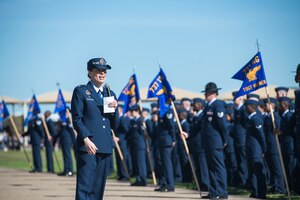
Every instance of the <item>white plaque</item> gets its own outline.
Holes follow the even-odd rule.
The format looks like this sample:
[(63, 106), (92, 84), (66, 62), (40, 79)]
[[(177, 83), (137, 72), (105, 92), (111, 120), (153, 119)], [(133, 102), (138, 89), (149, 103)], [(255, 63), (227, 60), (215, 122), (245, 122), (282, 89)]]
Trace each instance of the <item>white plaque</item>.
[(108, 104), (114, 101), (114, 97), (112, 96), (108, 97), (103, 97), (103, 103), (104, 113), (113, 113), (115, 112), (115, 108), (111, 107), (111, 109), (108, 105)]

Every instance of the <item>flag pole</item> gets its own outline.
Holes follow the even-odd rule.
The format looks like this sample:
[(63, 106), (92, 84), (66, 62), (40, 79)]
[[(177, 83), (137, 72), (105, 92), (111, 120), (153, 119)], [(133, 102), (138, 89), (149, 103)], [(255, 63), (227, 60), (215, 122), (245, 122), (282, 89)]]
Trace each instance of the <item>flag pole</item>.
[(260, 49), (259, 48), (260, 46), (260, 44), (257, 38), (256, 41), (256, 45), (259, 53)]
[[(278, 149), (280, 158), (281, 166), (283, 173), (285, 182), (289, 200), (291, 200), (291, 196), (288, 182), (285, 169), (280, 145), (279, 141), (278, 136), (276, 133), (275, 136), (277, 148)], [(267, 96), (269, 107), (271, 115), (272, 122), (273, 128), (274, 131), (277, 127), (276, 127), (274, 115), (273, 110), (271, 105), (269, 93), (268, 86), (266, 86), (265, 89)]]
[(192, 171), (194, 179), (196, 183), (196, 185), (200, 195), (201, 198), (202, 196), (202, 195), (199, 183), (196, 175), (194, 166), (190, 155), (189, 148), (188, 148), (186, 140), (182, 133), (183, 132), (182, 127), (179, 120), (178, 116), (173, 100), (171, 100), (171, 104), (173, 109), (177, 124), (179, 128), (180, 134), (180, 136), (182, 140), (187, 154)]
[[(116, 142), (114, 138), (116, 138), (115, 134), (113, 129), (111, 129), (112, 134), (114, 143), (115, 143), (117, 150), (121, 160), (123, 166), (127, 177), (130, 183), (132, 183), (130, 177), (127, 167), (126, 163), (124, 159), (124, 157), (121, 150), (119, 145), (117, 141)], [(107, 90), (108, 96), (111, 96), (110, 89), (110, 88), (108, 84), (106, 84), (106, 88)]]
[(157, 58), (157, 61), (159, 69), (161, 68), (160, 60), (161, 59)]
[[(43, 126), (46, 132), (47, 138), (48, 142), (49, 140), (50, 145), (53, 150), (55, 159), (57, 163), (59, 171), (61, 171), (60, 165), (59, 164), (58, 159), (54, 150), (53, 145), (51, 141), (51, 137), (47, 126), (43, 115), (41, 113), (41, 118)], [(31, 89), (34, 96), (35, 94), (33, 87), (31, 87)], [(57, 84), (59, 84), (58, 82)]]
[[(73, 126), (72, 116), (70, 111), (68, 110), (70, 109), (66, 109), (66, 114), (69, 119), (70, 119), (70, 123), (72, 127), (73, 132), (75, 136), (76, 138), (78, 134), (76, 131)], [(60, 91), (60, 83), (58, 82), (57, 81), (56, 85)]]
[[(149, 141), (148, 142), (149, 134), (147, 133), (147, 129), (145, 121), (143, 121), (144, 134), (145, 138), (146, 146), (147, 156), (149, 161), (150, 167), (152, 174), (153, 181), (155, 186), (157, 186), (157, 182), (155, 173), (153, 165), (152, 158), (150, 150)], [(142, 104), (140, 99), (139, 101), (139, 106), (141, 113), (142, 111)]]
[(60, 166), (55, 150), (51, 141), (51, 135), (50, 135), (48, 127), (45, 120), (44, 116), (41, 116), (42, 121), (43, 125), (44, 128), (47, 136), (47, 140), (49, 141), (50, 145), (53, 150), (54, 156), (57, 163), (58, 168), (61, 173), (61, 170)]
[[(285, 182), (289, 200), (291, 200), (291, 196), (288, 182), (284, 165), (283, 156), (282, 158), (282, 153), (279, 141), (278, 136), (276, 133), (275, 136), (276, 144), (279, 154), (281, 166), (283, 173)], [(272, 124), (273, 128), (273, 131), (275, 131), (277, 127), (276, 126), (273, 110), (271, 104), (270, 97), (269, 93), (268, 86), (266, 86), (265, 89), (268, 101), (270, 111), (271, 115)], [(260, 51), (259, 46), (260, 48), (260, 45), (258, 41), (258, 39), (256, 39), (256, 43), (258, 52)]]
[[(117, 141), (114, 140), (117, 150), (121, 160), (123, 166), (127, 177), (130, 183), (132, 183), (130, 177), (127, 166), (125, 161), (121, 150), (119, 145)], [(112, 128), (111, 131), (114, 139), (115, 138), (116, 138), (115, 134)]]
[(31, 170), (33, 170), (33, 167), (31, 163), (28, 155), (25, 149), (24, 143), (21, 143), (20, 135), (19, 131), (18, 131), (14, 121), (11, 115), (10, 114), (9, 118), (12, 125), (15, 133), (19, 142), (22, 147), (23, 150), (29, 166), (30, 166)]

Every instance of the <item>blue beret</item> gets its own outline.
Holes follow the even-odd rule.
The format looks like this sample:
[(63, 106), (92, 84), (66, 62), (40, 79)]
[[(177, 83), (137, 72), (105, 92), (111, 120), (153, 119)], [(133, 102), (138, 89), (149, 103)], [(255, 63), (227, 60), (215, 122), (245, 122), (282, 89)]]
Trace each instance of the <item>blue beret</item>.
[(147, 108), (143, 108), (142, 110), (148, 112), (149, 112), (151, 111)]
[(136, 104), (130, 107), (130, 111), (139, 111), (140, 109), (140, 107)]
[(193, 100), (193, 104), (197, 103), (201, 103), (204, 107), (205, 105), (206, 104), (204, 100), (200, 98), (194, 98)]
[(275, 90), (277, 92), (281, 90), (288, 92), (289, 90), (289, 88), (285, 87), (276, 87)]
[(87, 70), (91, 71), (95, 68), (100, 70), (101, 69), (106, 70), (111, 69), (111, 66), (107, 64), (105, 59), (103, 58), (92, 58), (94, 59), (90, 59), (87, 64)]
[(239, 91), (233, 91), (232, 94), (233, 97), (235, 97), (238, 92)]
[(286, 102), (291, 103), (291, 99), (287, 97), (281, 97), (277, 99), (279, 100), (277, 101), (281, 102), (285, 101)]
[(191, 99), (185, 97), (181, 99), (181, 102), (186, 101), (192, 102), (191, 101)]
[(158, 104), (156, 103), (152, 103), (150, 104), (151, 108), (158, 107)]
[[(270, 98), (270, 102), (276, 104), (277, 102), (278, 101), (274, 98)], [(267, 98), (263, 100), (264, 103), (268, 103), (268, 99)]]
[(179, 116), (181, 113), (185, 113), (188, 114), (188, 111), (184, 109), (182, 109), (178, 110), (178, 112)]
[(257, 106), (258, 105), (258, 101), (249, 99), (247, 101), (246, 99), (245, 105), (253, 105)]
[(263, 100), (259, 100), (258, 102), (258, 106), (262, 107), (266, 105), (265, 104)]
[(247, 99), (254, 98), (258, 99), (259, 101), (260, 96), (256, 94), (250, 93), (252, 94), (248, 94), (247, 97)]
[(151, 115), (159, 115), (161, 113), (157, 110), (156, 110), (152, 112)]

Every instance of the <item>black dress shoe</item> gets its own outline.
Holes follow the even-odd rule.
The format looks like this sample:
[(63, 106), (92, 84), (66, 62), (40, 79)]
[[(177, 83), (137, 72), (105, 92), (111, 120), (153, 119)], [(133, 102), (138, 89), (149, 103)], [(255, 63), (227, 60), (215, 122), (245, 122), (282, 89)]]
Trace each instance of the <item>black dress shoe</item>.
[(288, 194), (286, 192), (279, 189), (277, 189), (273, 187), (273, 189), (272, 187), (269, 191), (268, 189), (268, 193), (275, 194)]
[(257, 195), (256, 195), (252, 193), (248, 196), (251, 198), (257, 198)]
[(30, 170), (29, 173), (41, 173), (42, 171), (41, 170), (33, 169), (34, 170)]
[(66, 176), (70, 177), (73, 176), (73, 172), (61, 172), (63, 173), (59, 173), (58, 176)]
[(73, 172), (69, 171), (71, 172), (68, 172), (67, 171), (66, 176), (68, 176), (70, 177), (74, 175)]
[(116, 180), (121, 181), (129, 181), (129, 179), (127, 178), (119, 178)]
[(267, 199), (266, 195), (259, 196), (259, 195), (255, 198), (262, 199)]
[(166, 187), (165, 186), (161, 186), (154, 189), (154, 191), (156, 191), (160, 192), (166, 190)]
[(200, 198), (205, 199), (210, 199), (212, 198), (208, 195), (204, 195), (206, 196), (203, 196)]
[(162, 187), (158, 187), (160, 188), (155, 188), (154, 192), (155, 191), (164, 192), (174, 192), (175, 191), (174, 188)]
[(174, 192), (176, 190), (173, 188), (168, 188), (164, 191), (167, 192)]
[(160, 188), (162, 187), (157, 187), (153, 190), (156, 191), (160, 191)]
[(214, 199), (228, 199), (228, 196), (218, 196)]
[(252, 193), (252, 195), (251, 193), (249, 197), (251, 198), (262, 199), (267, 199), (266, 195), (261, 195), (263, 196), (259, 195), (256, 195)]
[(146, 186), (148, 184), (140, 182), (139, 182), (135, 182), (130, 185), (132, 186)]

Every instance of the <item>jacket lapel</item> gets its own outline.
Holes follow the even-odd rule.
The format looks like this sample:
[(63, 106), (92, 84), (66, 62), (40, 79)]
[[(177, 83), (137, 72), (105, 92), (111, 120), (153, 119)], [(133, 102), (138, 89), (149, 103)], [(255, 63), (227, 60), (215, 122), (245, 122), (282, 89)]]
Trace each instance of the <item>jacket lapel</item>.
[(91, 96), (96, 102), (96, 104), (101, 106), (103, 104), (100, 100), (100, 99), (93, 86), (91, 82), (88, 82), (87, 87), (91, 94)]

